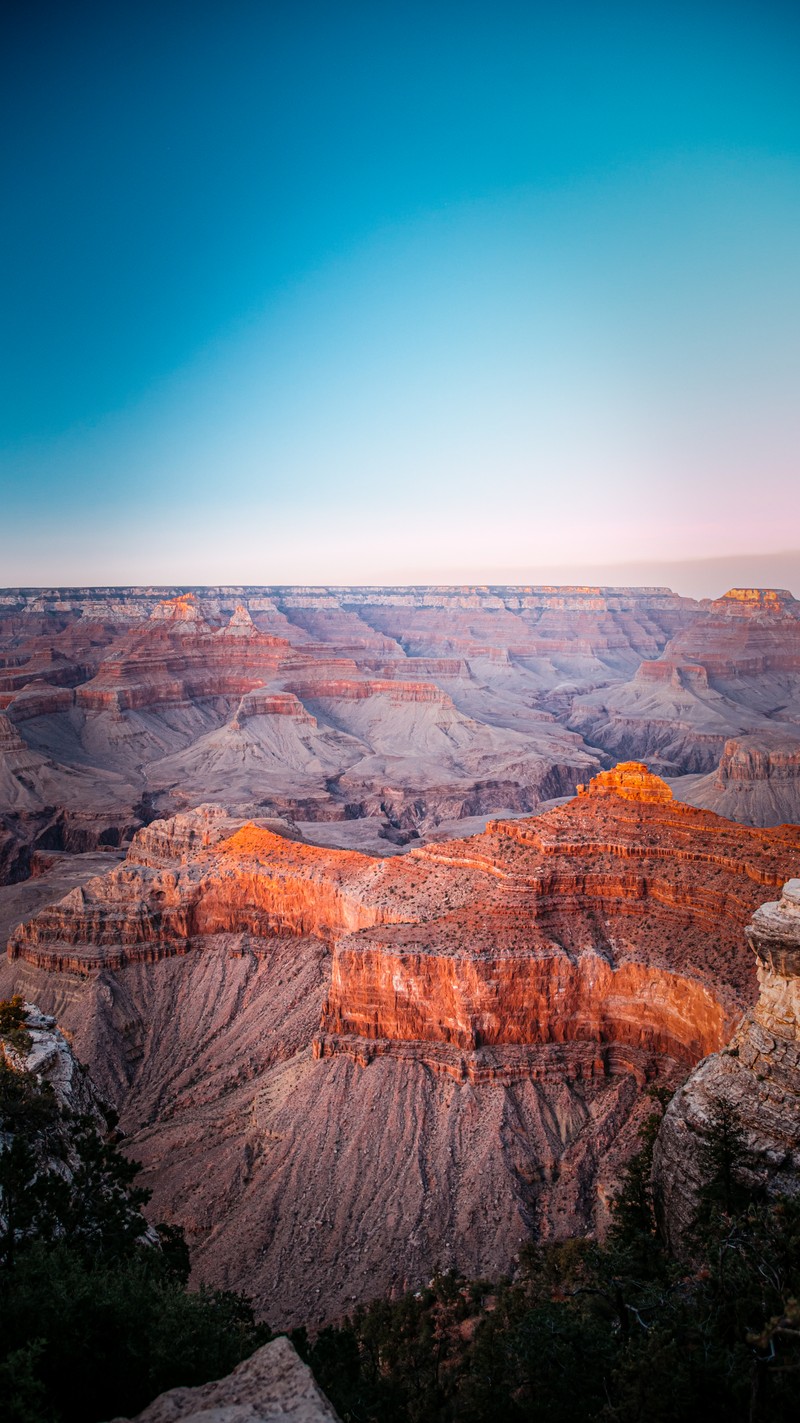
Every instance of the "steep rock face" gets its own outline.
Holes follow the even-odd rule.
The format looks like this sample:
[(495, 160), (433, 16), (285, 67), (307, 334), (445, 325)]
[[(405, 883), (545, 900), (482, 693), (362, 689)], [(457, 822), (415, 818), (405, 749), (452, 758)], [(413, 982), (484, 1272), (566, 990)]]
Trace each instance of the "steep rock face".
[[(0, 594), (0, 701), (32, 752), (73, 774), (88, 770), (115, 801), (118, 835), (146, 819), (214, 799), (238, 816), (273, 814), (329, 824), (359, 817), (376, 821), (369, 843), (398, 843), (435, 833), (440, 822), (477, 815), (532, 812), (550, 798), (570, 794), (606, 762), (605, 751), (639, 754), (637, 737), (594, 734), (595, 719), (576, 707), (573, 729), (563, 727), (576, 700), (630, 679), (643, 659), (654, 671), (671, 635), (686, 631), (706, 610), (663, 589), (517, 587), (389, 589), (217, 587), (175, 590), (157, 588), (6, 590)], [(66, 822), (88, 827), (97, 809), (80, 774), (64, 776), (51, 797), (41, 785), (44, 762), (28, 774), (32, 790)], [(657, 744), (669, 769), (708, 770), (718, 759), (723, 737), (753, 726), (752, 717), (738, 718), (712, 737), (691, 719), (683, 735), (696, 744), (694, 759), (674, 759), (674, 727)], [(38, 828), (17, 827), (6, 862), (20, 873)]]
[(733, 738), (727, 741), (717, 770), (709, 775), (684, 777), (673, 783), (674, 792), (683, 800), (747, 824), (767, 826), (800, 821), (800, 735), (787, 729), (764, 730), (756, 735)]
[(121, 640), (101, 664), (95, 676), (76, 689), (76, 705), (88, 711), (126, 711), (202, 698), (240, 696), (260, 685), (275, 672), (283, 656), (289, 651), (289, 643), (260, 632), (235, 612), (236, 622), (215, 631), (206, 623), (194, 599), (189, 596), (157, 604), (144, 630)]
[[(651, 773), (646, 765), (640, 762), (620, 762), (616, 767), (595, 777), (588, 789), (592, 795), (615, 795), (621, 798), (647, 804), (668, 804), (673, 798), (671, 790), (661, 778)], [(579, 795), (586, 793), (587, 789), (584, 785), (579, 785), (577, 789)]]
[(400, 1041), (440, 1042), (460, 1051), (439, 1058), (467, 1075), (482, 1070), (481, 1049), (581, 1040), (629, 1045), (689, 1062), (726, 1042), (753, 987), (737, 942), (748, 912), (791, 865), (800, 836), (778, 831), (774, 842), (674, 803), (668, 787), (637, 762), (598, 776), (578, 799), (533, 821), (491, 822), (481, 837), (411, 852), (415, 863), (448, 867), (458, 875), (457, 886), (444, 891), (446, 914), (421, 920), (412, 904), (411, 922), (335, 938), (331, 987), (316, 1048), (318, 1055), (349, 1050), (366, 1059)]
[(675, 637), (669, 650), (704, 666), (709, 678), (746, 677), (771, 673), (800, 673), (800, 604), (787, 589), (732, 589), (722, 597), (712, 602), (707, 612)]
[(661, 1127), (655, 1153), (654, 1175), (664, 1227), (673, 1248), (679, 1253), (686, 1249), (704, 1180), (703, 1142), (707, 1139), (721, 1102), (733, 1108), (746, 1154), (738, 1170), (750, 1185), (771, 1194), (800, 1192), (800, 879), (786, 882), (780, 900), (760, 905), (745, 932), (756, 959), (760, 997), (726, 1048), (701, 1062), (670, 1104)]
[(733, 734), (771, 727), (766, 717), (755, 707), (737, 705), (710, 684), (704, 666), (679, 661), (667, 653), (661, 661), (643, 662), (629, 682), (574, 698), (567, 725), (587, 739), (614, 755), (643, 757), (669, 774), (709, 772), (717, 763), (727, 738)]

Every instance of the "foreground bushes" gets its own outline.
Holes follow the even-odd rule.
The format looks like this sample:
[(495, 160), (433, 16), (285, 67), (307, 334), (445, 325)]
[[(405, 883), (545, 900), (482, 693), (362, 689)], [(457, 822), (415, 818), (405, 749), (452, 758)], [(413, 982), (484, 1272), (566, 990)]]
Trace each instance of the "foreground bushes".
[(247, 1301), (223, 1292), (189, 1292), (156, 1249), (140, 1246), (120, 1258), (90, 1261), (65, 1242), (49, 1245), (39, 1242), (20, 1253), (12, 1270), (0, 1276), (0, 1407), (9, 1423), (83, 1423), (136, 1413), (162, 1391), (180, 1384), (197, 1384), (225, 1375), (270, 1335), (256, 1327)]
[[(790, 1423), (800, 1415), (800, 1201), (749, 1200), (739, 1185), (737, 1157), (742, 1148), (735, 1122), (722, 1113), (707, 1150), (707, 1186), (699, 1207), (693, 1264), (680, 1268), (663, 1253), (656, 1230), (650, 1181), (652, 1146), (660, 1115), (654, 1113), (615, 1203), (612, 1231), (604, 1247), (585, 1240), (525, 1248), (514, 1280), (470, 1282), (449, 1273), (397, 1301), (379, 1301), (311, 1340), (302, 1329), (292, 1337), (346, 1423), (641, 1423)], [(91, 1423), (137, 1412), (162, 1390), (222, 1377), (270, 1336), (242, 1297), (223, 1292), (187, 1291), (188, 1256), (179, 1232), (163, 1228), (157, 1242), (140, 1213), (147, 1194), (134, 1186), (135, 1169), (93, 1120), (68, 1116), (36, 1078), (0, 1063), (0, 1415), (6, 1423)]]
[(749, 1202), (729, 1186), (736, 1178), (737, 1134), (725, 1120), (708, 1153), (710, 1172), (698, 1219), (698, 1231), (692, 1267), (679, 1267), (660, 1249), (650, 1187), (650, 1157), (659, 1114), (654, 1114), (616, 1203), (612, 1231), (605, 1247), (583, 1240), (525, 1249), (516, 1279), (493, 1284), (440, 1275), (427, 1288), (393, 1303), (379, 1302), (357, 1312), (343, 1328), (326, 1330), (311, 1344), (302, 1331), (293, 1337), (346, 1423), (546, 1423), (643, 1423), (735, 1423), (797, 1423), (800, 1407), (800, 1201)]
[[(138, 1168), (123, 1156), (111, 1133), (101, 1132), (95, 1119), (67, 1113), (46, 1084), (0, 1058), (0, 1417), (7, 1423), (87, 1423), (137, 1412), (163, 1390), (181, 1384), (199, 1384), (225, 1374), (269, 1337), (267, 1329), (256, 1326), (248, 1301), (227, 1292), (187, 1292), (188, 1254), (179, 1231), (148, 1232), (141, 1210), (149, 1195), (132, 1184)], [(24, 1032), (24, 1027), (12, 1023), (11, 1032)]]

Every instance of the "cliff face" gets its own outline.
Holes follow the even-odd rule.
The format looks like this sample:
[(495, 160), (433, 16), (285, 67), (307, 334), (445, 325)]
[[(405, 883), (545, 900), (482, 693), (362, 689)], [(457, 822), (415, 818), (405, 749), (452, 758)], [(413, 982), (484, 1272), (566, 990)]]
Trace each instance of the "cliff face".
[[(97, 817), (88, 777), (105, 791), (119, 841), (155, 813), (169, 814), (214, 798), (240, 816), (269, 812), (303, 821), (373, 820), (373, 843), (423, 836), (444, 820), (479, 814), (535, 810), (543, 799), (567, 793), (598, 768), (598, 758), (537, 701), (563, 678), (565, 649), (572, 639), (571, 675), (607, 678), (612, 665), (635, 665), (640, 647), (664, 643), (662, 623), (685, 622), (693, 607), (665, 592), (574, 590), (570, 598), (550, 591), (424, 590), (235, 589), (212, 588), (163, 597), (157, 589), (7, 591), (0, 594), (0, 707), (23, 739), (27, 764), (11, 765), (8, 792), (0, 785), (0, 815), (27, 793), (66, 818)], [(559, 638), (545, 630), (533, 637), (531, 627), (552, 615), (564, 623)], [(39, 826), (17, 826), (22, 847), (37, 848)], [(397, 636), (382, 631), (381, 622), (396, 615), (406, 632)], [(569, 625), (575, 617), (582, 625), (579, 639)]]
[[(382, 846), (429, 838), (441, 823), (469, 817), (533, 812), (549, 799), (571, 794), (612, 757), (642, 756), (666, 774), (710, 775), (728, 740), (800, 726), (800, 671), (797, 602), (781, 590), (735, 590), (712, 605), (699, 605), (663, 589), (500, 587), (374, 589), (214, 587), (180, 592), (154, 588), (0, 591), (0, 706), (25, 746), (3, 757), (7, 773), (0, 787), (0, 818), (27, 797), (50, 812), (49, 820), (2, 824), (4, 876), (19, 874), (35, 848), (91, 848), (93, 823), (116, 844), (154, 815), (168, 815), (213, 799), (241, 818), (272, 813), (302, 823), (338, 824), (337, 843)], [(730, 795), (716, 807), (751, 820), (780, 820), (795, 808), (772, 759), (762, 779), (765, 794)], [(700, 803), (714, 805), (701, 787)]]
[[(759, 834), (673, 802), (667, 785), (633, 762), (597, 777), (577, 799), (532, 821), (493, 821), (479, 837), (416, 849), (403, 859), (375, 860), (355, 852), (325, 850), (277, 835), (263, 824), (239, 825), (219, 807), (206, 807), (138, 831), (121, 867), (76, 889), (14, 931), (8, 953), (29, 962), (86, 971), (186, 952), (208, 935), (241, 933), (260, 941), (278, 934), (317, 938), (333, 948), (333, 982), (322, 1030), (389, 1039), (437, 1038), (466, 1047), (591, 1037), (614, 1041), (612, 1001), (634, 1006), (642, 986), (632, 965), (652, 971), (654, 1002), (682, 993), (692, 1002), (691, 977), (712, 991), (720, 1012), (697, 1000), (698, 1028), (684, 1035), (689, 1056), (724, 1033), (726, 1016), (747, 1002), (748, 980), (738, 948), (739, 929), (767, 886), (783, 882), (800, 845), (800, 834), (788, 828)], [(713, 925), (713, 949), (704, 941)]]
[[(438, 891), (448, 912), (420, 921), (420, 904), (430, 897), (418, 890), (406, 923), (334, 938), (331, 987), (316, 1048), (318, 1055), (348, 1050), (367, 1059), (399, 1042), (440, 1042), (460, 1051), (439, 1058), (467, 1075), (482, 1071), (481, 1049), (583, 1040), (626, 1045), (691, 1063), (725, 1043), (753, 989), (737, 942), (748, 911), (792, 863), (800, 835), (778, 831), (773, 842), (672, 802), (668, 786), (633, 762), (597, 777), (577, 800), (532, 821), (492, 822), (483, 836), (411, 853), (417, 865), (449, 868), (459, 886)], [(491, 1058), (496, 1072), (503, 1053)]]
[(23, 1006), (26, 1047), (17, 1047), (8, 1039), (0, 1035), (0, 1055), (13, 1068), (31, 1073), (51, 1088), (58, 1106), (67, 1112), (82, 1117), (88, 1117), (95, 1127), (103, 1132), (107, 1130), (104, 1102), (97, 1092), (90, 1077), (80, 1065), (53, 1017), (41, 1012), (35, 1004), (25, 1002)]
[(749, 1185), (769, 1194), (800, 1193), (800, 880), (794, 878), (785, 884), (780, 899), (759, 906), (745, 932), (756, 961), (759, 997), (726, 1048), (701, 1062), (670, 1104), (662, 1124), (656, 1148), (654, 1174), (664, 1226), (672, 1246), (679, 1253), (686, 1249), (703, 1184), (703, 1142), (707, 1139), (721, 1102), (731, 1107), (743, 1139), (745, 1155), (739, 1172)]

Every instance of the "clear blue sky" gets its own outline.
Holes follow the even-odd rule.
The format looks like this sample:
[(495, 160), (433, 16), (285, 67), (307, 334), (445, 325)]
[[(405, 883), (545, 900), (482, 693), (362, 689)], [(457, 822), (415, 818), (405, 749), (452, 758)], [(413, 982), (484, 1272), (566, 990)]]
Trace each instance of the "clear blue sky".
[(3, 41), (2, 430), (0, 582), (379, 581), (542, 575), (550, 567), (706, 558), (800, 547), (800, 260), (800, 12), (795, 4), (489, 4), (203, 3), (14, 3)]

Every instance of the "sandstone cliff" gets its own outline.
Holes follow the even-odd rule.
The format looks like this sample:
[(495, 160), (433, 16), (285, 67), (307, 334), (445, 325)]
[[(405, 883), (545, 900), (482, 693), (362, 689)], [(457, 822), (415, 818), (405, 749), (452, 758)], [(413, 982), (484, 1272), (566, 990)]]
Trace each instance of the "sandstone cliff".
[[(575, 695), (566, 723), (589, 741), (619, 756), (641, 755), (668, 775), (710, 774), (724, 755), (725, 742), (747, 736), (753, 745), (763, 738), (765, 746), (779, 729), (790, 739), (800, 719), (800, 603), (784, 590), (732, 589), (679, 629), (656, 659), (642, 659), (632, 678)], [(713, 808), (736, 810), (735, 799), (729, 796), (727, 804)]]

